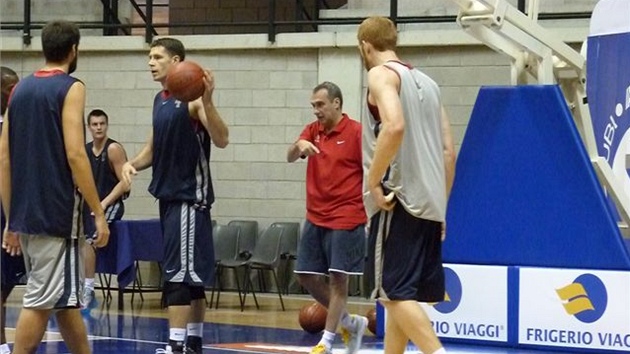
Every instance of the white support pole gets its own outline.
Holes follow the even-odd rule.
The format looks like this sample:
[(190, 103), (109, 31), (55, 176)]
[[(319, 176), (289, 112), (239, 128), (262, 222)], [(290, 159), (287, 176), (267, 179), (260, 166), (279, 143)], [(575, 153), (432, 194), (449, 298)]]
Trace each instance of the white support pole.
[(537, 22), (538, 18), (539, 10), (539, 5), (538, 0), (529, 0), (528, 12), (528, 16), (532, 21)]
[(609, 164), (598, 153), (590, 114), (586, 100), (584, 80), (585, 76), (585, 60), (583, 56), (537, 23), (539, 4), (538, 0), (529, 0), (528, 15), (524, 14), (504, 0), (451, 0), (461, 6), (457, 21), (465, 31), (496, 51), (502, 53), (511, 59), (511, 81), (514, 85), (526, 83), (526, 73), (531, 73), (540, 84), (560, 84), (585, 146), (602, 186), (610, 193), (618, 208), (621, 217), (626, 225), (630, 225), (630, 199), (623, 193), (623, 189), (616, 179)]
[(488, 11), (488, 7), (485, 6), (479, 2), (475, 0), (451, 0), (454, 2), (459, 5), (459, 7), (467, 12), (467, 13), (472, 14), (479, 12), (481, 13), (486, 12)]
[(538, 76), (537, 76), (539, 84), (550, 85), (555, 84), (555, 79), (553, 67), (553, 61), (552, 52), (550, 48), (546, 48), (546, 53), (542, 56), (538, 66)]

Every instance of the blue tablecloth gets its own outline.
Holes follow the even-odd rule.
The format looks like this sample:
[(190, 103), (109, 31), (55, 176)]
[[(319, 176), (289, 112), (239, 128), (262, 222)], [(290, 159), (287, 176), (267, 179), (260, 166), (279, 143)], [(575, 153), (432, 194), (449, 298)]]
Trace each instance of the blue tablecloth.
[(135, 266), (135, 261), (150, 261), (161, 262), (163, 258), (163, 238), (159, 219), (153, 219), (149, 220), (121, 220), (113, 223), (110, 227), (111, 236), (107, 246), (96, 251), (96, 272), (106, 274), (115, 274), (120, 288), (124, 288), (130, 284), (135, 278), (136, 271)]

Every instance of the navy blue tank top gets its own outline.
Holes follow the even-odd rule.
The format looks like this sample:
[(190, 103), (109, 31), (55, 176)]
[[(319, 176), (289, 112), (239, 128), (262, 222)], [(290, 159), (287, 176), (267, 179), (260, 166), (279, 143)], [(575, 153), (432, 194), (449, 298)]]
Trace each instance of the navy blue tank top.
[(8, 110), (10, 121), (8, 128), (10, 153), (12, 186), (11, 209), (9, 229), (21, 233), (66, 237), (70, 237), (73, 230), (73, 214), (80, 205), (76, 197), (76, 191), (65, 151), (61, 117), (65, 98), (71, 86), (78, 80), (61, 71), (39, 71), (21, 80), (14, 89)]
[(199, 205), (201, 207), (210, 207), (214, 200), (214, 196), (209, 166), (210, 154), (210, 137), (201, 123), (190, 116), (188, 108), (188, 103), (179, 101), (164, 91), (156, 95), (153, 108), (153, 154), (152, 167), (153, 173), (151, 182), (149, 186), (149, 192), (159, 200), (172, 201), (183, 201)]
[[(110, 145), (118, 141), (108, 138), (105, 143), (103, 149), (99, 155), (95, 155), (93, 151), (94, 142), (93, 141), (86, 144), (86, 152), (90, 163), (96, 186), (99, 198), (101, 201), (107, 197), (119, 182), (118, 178), (114, 170), (112, 169), (107, 152)], [(117, 211), (121, 216), (124, 211), (123, 198), (126, 196), (124, 195), (111, 205), (116, 205)]]

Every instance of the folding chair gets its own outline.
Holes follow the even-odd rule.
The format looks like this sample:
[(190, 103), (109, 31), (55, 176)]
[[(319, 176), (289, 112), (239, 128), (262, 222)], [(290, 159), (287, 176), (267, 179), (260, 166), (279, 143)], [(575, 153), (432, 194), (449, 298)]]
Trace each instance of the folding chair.
[[(215, 282), (211, 294), (211, 298), (209, 303), (209, 307), (213, 306), (215, 290), (217, 291), (217, 296), (215, 306), (217, 309), (222, 288), (223, 270), (238, 259), (239, 230), (237, 227), (228, 225), (216, 225), (213, 229), (213, 239), (215, 259)], [(240, 287), (237, 285), (238, 291), (239, 303), (242, 303)], [(237, 283), (238, 285), (238, 276), (236, 276)]]
[(281, 253), (281, 258), (284, 262), (284, 270), (283, 289), (285, 294), (288, 295), (291, 275), (290, 270), (290, 260), (297, 260), (297, 251), (299, 242), (300, 228), (300, 224), (297, 222), (275, 222), (270, 225), (270, 228), (276, 227), (280, 227), (284, 229), (284, 232), (282, 236)]
[(243, 300), (241, 304), (241, 311), (243, 311), (248, 291), (251, 289), (252, 293), (257, 309), (259, 309), (259, 305), (256, 296), (251, 279), (251, 271), (256, 270), (261, 277), (264, 270), (271, 271), (277, 290), (283, 312), (285, 308), (282, 296), (282, 291), (277, 278), (277, 271), (281, 258), (281, 246), (284, 228), (278, 227), (268, 227), (258, 239), (252, 256), (249, 260), (245, 262), (245, 278), (244, 276), (245, 289), (243, 295)]
[(246, 260), (250, 258), (252, 253), (254, 249), (258, 238), (259, 228), (258, 222), (253, 220), (233, 220), (228, 222), (228, 226), (234, 226), (240, 228), (239, 237), (239, 259)]

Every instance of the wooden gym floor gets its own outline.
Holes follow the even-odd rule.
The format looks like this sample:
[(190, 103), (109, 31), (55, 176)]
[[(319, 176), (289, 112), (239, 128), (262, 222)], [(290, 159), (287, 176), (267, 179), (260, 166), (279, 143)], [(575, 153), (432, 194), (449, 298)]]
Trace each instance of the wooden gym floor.
[[(281, 353), (286, 354), (309, 353), (311, 347), (318, 342), (320, 335), (309, 334), (301, 330), (298, 321), (298, 314), (301, 307), (312, 301), (308, 295), (293, 295), (285, 297), (286, 311), (282, 311), (277, 295), (270, 293), (257, 295), (261, 307), (257, 310), (250, 295), (244, 311), (240, 311), (238, 298), (234, 292), (223, 292), (218, 309), (208, 309), (205, 316), (204, 335), (204, 353), (211, 354), (252, 353)], [(130, 294), (125, 294), (125, 310), (117, 311), (115, 302), (109, 305), (104, 304), (100, 291), (97, 295), (100, 306), (92, 310), (90, 314), (84, 317), (94, 354), (117, 353), (154, 353), (156, 348), (163, 348), (168, 338), (168, 326), (164, 312), (160, 307), (160, 293), (146, 293), (142, 302), (136, 293), (133, 303)], [(468, 354), (477, 353), (498, 354), (540, 354), (546, 352), (540, 351), (508, 348), (486, 347), (445, 343), (448, 353)], [(55, 321), (51, 319), (44, 340), (37, 353), (69, 353), (58, 333)], [(19, 313), (23, 288), (18, 286), (8, 299), (7, 318), (7, 335), (10, 343), (13, 339), (15, 322)], [(360, 354), (382, 353), (382, 339), (367, 333)], [(351, 297), (349, 303), (350, 312), (364, 314), (374, 305), (371, 301), (361, 298)], [(334, 349), (334, 354), (344, 354), (342, 341), (337, 338)], [(410, 346), (407, 353), (418, 353), (418, 350)]]

